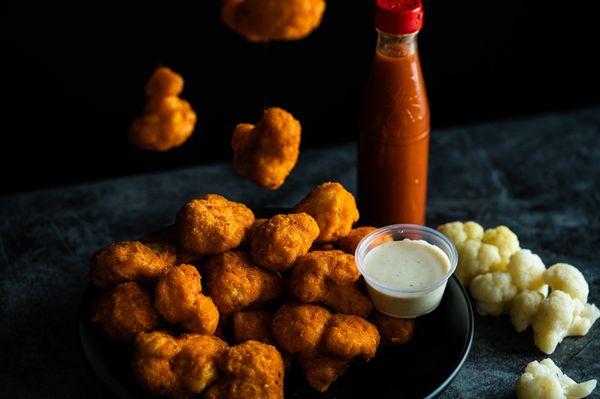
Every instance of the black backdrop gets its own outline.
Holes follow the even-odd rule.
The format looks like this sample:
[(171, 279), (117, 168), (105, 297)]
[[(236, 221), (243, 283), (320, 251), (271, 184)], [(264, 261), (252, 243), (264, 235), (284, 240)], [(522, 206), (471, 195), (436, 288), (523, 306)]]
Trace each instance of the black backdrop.
[[(303, 41), (263, 45), (246, 42), (220, 24), (218, 0), (202, 0), (189, 4), (165, 3), (159, 7), (146, 4), (132, 11), (106, 4), (68, 6), (23, 4), (3, 7), (0, 16), (0, 38), (2, 90), (0, 159), (3, 178), (0, 191), (4, 193), (170, 168), (230, 158), (229, 138), (236, 122), (256, 120), (265, 106), (276, 105), (287, 109), (303, 122), (303, 148), (354, 140), (356, 111), (373, 52), (372, 0), (329, 0), (323, 24), (313, 35)], [(420, 36), (420, 49), (432, 110), (433, 134), (437, 128), (499, 118), (565, 109), (599, 102), (598, 21), (587, 2), (475, 1), (426, 0), (426, 26)], [(160, 63), (172, 67), (186, 78), (184, 95), (199, 114), (195, 135), (181, 148), (162, 154), (142, 152), (131, 147), (125, 138), (129, 124), (144, 106), (143, 87), (152, 70)]]

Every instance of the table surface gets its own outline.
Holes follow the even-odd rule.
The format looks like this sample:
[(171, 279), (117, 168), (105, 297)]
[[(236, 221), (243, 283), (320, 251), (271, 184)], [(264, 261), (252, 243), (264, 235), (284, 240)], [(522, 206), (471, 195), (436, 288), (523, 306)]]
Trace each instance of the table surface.
[[(348, 144), (330, 148), (302, 151), (299, 163), (282, 188), (276, 191), (262, 190), (235, 174), (230, 163), (224, 163), (0, 197), (0, 304), (2, 361), (0, 367), (0, 390), (10, 397), (56, 398), (61, 397), (105, 398), (111, 395), (88, 365), (80, 349), (76, 321), (76, 311), (80, 295), (88, 280), (88, 263), (92, 252), (111, 242), (138, 237), (172, 223), (177, 209), (188, 200), (205, 193), (219, 193), (253, 207), (292, 206), (315, 185), (327, 180), (335, 180), (354, 191), (356, 170), (354, 145)], [(600, 132), (600, 106), (566, 113), (511, 120), (432, 132), (427, 223), (432, 226), (455, 220), (476, 220), (486, 227), (505, 224), (518, 234), (522, 246), (539, 254), (547, 265), (559, 262), (571, 263), (583, 271), (590, 286), (590, 302), (600, 302)], [(516, 333), (507, 317), (476, 317), (475, 339), (468, 361), (442, 398), (514, 398), (514, 382), (528, 362), (547, 357), (533, 346), (532, 332)], [(550, 357), (570, 376), (577, 381), (600, 377), (600, 325), (596, 324), (587, 336), (566, 339)], [(591, 397), (600, 397), (598, 388)]]

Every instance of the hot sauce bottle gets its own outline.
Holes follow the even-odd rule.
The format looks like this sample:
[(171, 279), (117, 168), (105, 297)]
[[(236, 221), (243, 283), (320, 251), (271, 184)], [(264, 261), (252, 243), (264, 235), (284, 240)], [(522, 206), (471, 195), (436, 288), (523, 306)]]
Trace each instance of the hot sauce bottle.
[(361, 220), (377, 226), (401, 223), (425, 224), (425, 216), (430, 120), (429, 107), (417, 47), (417, 35), (423, 24), (423, 8), (420, 0), (376, 0), (375, 24), (378, 34), (377, 48), (365, 92), (359, 126), (358, 167), (358, 195)]

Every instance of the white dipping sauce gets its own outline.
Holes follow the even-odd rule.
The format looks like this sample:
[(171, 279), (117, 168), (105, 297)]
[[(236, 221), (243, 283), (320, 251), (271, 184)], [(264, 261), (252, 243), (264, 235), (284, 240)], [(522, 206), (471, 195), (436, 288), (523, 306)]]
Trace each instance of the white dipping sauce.
[(449, 258), (440, 248), (425, 241), (405, 239), (401, 241), (389, 241), (373, 248), (366, 254), (364, 261), (364, 272), (368, 290), (376, 308), (383, 313), (396, 317), (412, 318), (430, 312), (435, 309), (440, 302), (445, 288), (445, 283), (433, 288), (428, 288), (443, 279), (448, 273), (451, 267)]

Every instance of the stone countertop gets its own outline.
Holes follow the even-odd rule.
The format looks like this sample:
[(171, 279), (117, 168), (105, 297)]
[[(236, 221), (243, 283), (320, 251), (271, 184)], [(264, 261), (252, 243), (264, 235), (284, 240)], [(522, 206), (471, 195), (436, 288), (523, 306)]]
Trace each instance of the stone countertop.
[[(273, 192), (260, 189), (235, 174), (230, 164), (225, 163), (0, 197), (0, 315), (3, 325), (0, 331), (3, 360), (0, 369), (0, 390), (5, 398), (113, 397), (89, 367), (80, 349), (76, 319), (79, 298), (88, 280), (88, 262), (93, 251), (111, 242), (138, 237), (172, 223), (179, 207), (189, 199), (204, 193), (216, 192), (255, 208), (271, 206), (291, 207), (316, 184), (329, 180), (337, 180), (351, 190), (355, 189), (355, 145), (349, 144), (330, 148), (303, 151), (298, 165), (282, 188)], [(592, 107), (568, 113), (512, 120), (432, 132), (428, 210), (428, 224), (434, 226), (447, 221), (473, 219), (488, 227), (505, 224), (518, 234), (522, 246), (539, 254), (548, 266), (556, 262), (572, 263), (582, 270), (590, 285), (590, 302), (600, 301), (600, 107)], [(448, 398), (514, 398), (514, 382), (527, 362), (545, 357), (533, 344), (531, 332), (516, 333), (507, 317), (476, 317), (475, 339), (470, 355), (461, 372), (441, 397)], [(586, 337), (566, 339), (550, 357), (570, 376), (577, 381), (600, 377), (600, 324), (596, 324)], [(600, 387), (591, 397), (600, 397)]]

